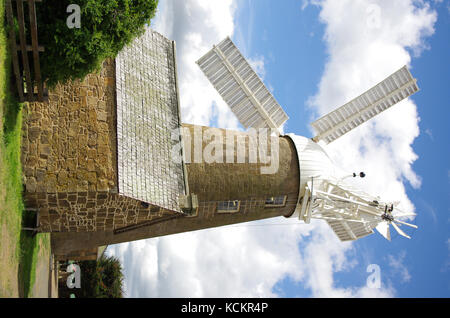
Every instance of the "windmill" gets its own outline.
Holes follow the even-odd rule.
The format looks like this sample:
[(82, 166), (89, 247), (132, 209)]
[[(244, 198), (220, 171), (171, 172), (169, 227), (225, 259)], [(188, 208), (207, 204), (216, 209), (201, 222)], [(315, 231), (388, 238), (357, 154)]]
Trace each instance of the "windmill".
[[(383, 202), (378, 198), (365, 193), (354, 187), (346, 181), (347, 177), (332, 162), (319, 141), (329, 144), (419, 90), (416, 82), (406, 65), (356, 98), (315, 121), (311, 124), (317, 134), (313, 139), (291, 134), (284, 135), (291, 139), (296, 149), (301, 173), (298, 200), (295, 211), (291, 217), (296, 217), (308, 224), (312, 218), (325, 220), (341, 241), (349, 241), (358, 239), (373, 233), (375, 227), (386, 239), (391, 240), (390, 225), (403, 237), (410, 238), (400, 227), (405, 226), (417, 228), (417, 226), (401, 220), (416, 215), (404, 213), (395, 207), (393, 203)], [(288, 120), (288, 116), (229, 37), (227, 37), (208, 52), (196, 62), (200, 68), (240, 122), (244, 128), (270, 128), (280, 133), (280, 127)], [(353, 172), (352, 177), (359, 176)], [(360, 172), (359, 177), (365, 177)]]

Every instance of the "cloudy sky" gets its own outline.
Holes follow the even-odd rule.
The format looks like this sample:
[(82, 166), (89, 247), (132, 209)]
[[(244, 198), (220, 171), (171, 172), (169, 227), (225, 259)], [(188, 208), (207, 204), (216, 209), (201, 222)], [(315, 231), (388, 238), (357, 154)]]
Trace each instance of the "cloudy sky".
[[(421, 91), (325, 148), (336, 164), (349, 172), (364, 171), (368, 176), (357, 183), (361, 188), (386, 200), (399, 201), (404, 210), (417, 212), (417, 218), (413, 221), (421, 227), (412, 234), (412, 241), (397, 236), (389, 243), (377, 233), (354, 243), (341, 243), (327, 225), (320, 221), (302, 225), (298, 220), (278, 218), (255, 222), (115, 245), (108, 248), (108, 253), (119, 257), (124, 265), (127, 297), (444, 297), (448, 297), (450, 288), (449, 187), (450, 182), (449, 129), (445, 121), (449, 117), (449, 66), (450, 4), (445, 1), (380, 0), (302, 1), (243, 0), (239, 1), (182, 0), (161, 0), (151, 28), (176, 41), (181, 100), (182, 118), (184, 122), (227, 128), (241, 129), (237, 120), (200, 71), (195, 61), (226, 36), (230, 36), (248, 59), (290, 117), (284, 128), (284, 132), (313, 137), (310, 122), (355, 97), (406, 64), (418, 81)], [(378, 289), (367, 285), (368, 269), (372, 263), (380, 267), (381, 285)]]

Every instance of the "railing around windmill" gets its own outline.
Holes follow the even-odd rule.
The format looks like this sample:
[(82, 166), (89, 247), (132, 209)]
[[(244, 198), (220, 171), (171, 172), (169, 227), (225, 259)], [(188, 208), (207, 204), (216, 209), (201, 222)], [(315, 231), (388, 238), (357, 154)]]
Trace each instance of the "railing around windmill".
[[(42, 0), (6, 0), (5, 3), (6, 16), (9, 27), (9, 37), (11, 56), (18, 95), (20, 101), (38, 101), (42, 102), (48, 99), (48, 93), (41, 76), (39, 57), (39, 52), (44, 52), (44, 47), (38, 45), (38, 34), (35, 2), (41, 2)], [(16, 36), (15, 19), (16, 17), (18, 26), (19, 43), (17, 43)], [(25, 7), (28, 9), (29, 20), (26, 21), (24, 11)], [(16, 10), (14, 10), (11, 1), (16, 2)], [(27, 39), (31, 38), (31, 45), (27, 43)], [(30, 63), (33, 67), (33, 74), (31, 71)], [(32, 55), (31, 63), (30, 62), (30, 55)], [(28, 5), (24, 6), (24, 1)]]

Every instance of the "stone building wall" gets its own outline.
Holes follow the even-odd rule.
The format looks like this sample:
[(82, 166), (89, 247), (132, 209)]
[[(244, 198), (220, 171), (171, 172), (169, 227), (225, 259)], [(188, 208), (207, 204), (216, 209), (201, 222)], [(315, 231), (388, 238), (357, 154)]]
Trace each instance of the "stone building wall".
[(117, 192), (116, 157), (115, 110), (115, 72), (114, 61), (106, 60), (99, 74), (89, 74), (83, 82), (77, 81), (57, 86), (49, 92), (49, 100), (43, 103), (38, 102), (28, 103), (23, 112), (22, 164), (23, 168), (25, 189), (27, 194), (38, 193), (57, 193), (98, 191)]
[(49, 101), (41, 103), (36, 102), (25, 105), (23, 113), (22, 152), (23, 179), (25, 186), (24, 197), (26, 208), (37, 208), (41, 232), (61, 232), (104, 231), (158, 218), (173, 212), (118, 194), (117, 183), (116, 121), (115, 114), (116, 105), (115, 96), (115, 64), (113, 60), (107, 60), (99, 73), (89, 74), (84, 81), (77, 81), (57, 86), (49, 92)]
[(26, 207), (37, 207), (39, 214), (40, 232), (61, 232), (106, 231), (115, 229), (134, 224), (159, 218), (167, 214), (174, 214), (174, 212), (163, 209), (159, 207), (146, 204), (141, 201), (114, 193), (102, 192), (61, 192), (57, 193), (44, 193), (26, 194)]

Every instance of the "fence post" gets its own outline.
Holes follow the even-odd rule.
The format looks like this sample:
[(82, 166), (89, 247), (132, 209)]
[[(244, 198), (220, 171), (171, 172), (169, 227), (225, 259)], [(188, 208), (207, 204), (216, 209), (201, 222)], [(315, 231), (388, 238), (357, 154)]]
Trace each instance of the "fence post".
[[(13, 9), (11, 0), (6, 0), (5, 3), (6, 14), (9, 26), (9, 38), (14, 74), (16, 81), (16, 85), (20, 102), (27, 101), (31, 102), (36, 100), (42, 102), (47, 97), (47, 93), (44, 89), (44, 84), (42, 80), (39, 57), (39, 52), (43, 52), (44, 48), (38, 44), (38, 37), (36, 13), (35, 2), (41, 2), (42, 0), (16, 0), (17, 20), (19, 27), (19, 45), (16, 41)], [(24, 6), (23, 1), (27, 1), (29, 14), (30, 25), (29, 30), (31, 37), (31, 45), (27, 45), (27, 35), (25, 30)], [(34, 80), (31, 76), (30, 65), (28, 55), (29, 50), (33, 55)], [(22, 65), (19, 64), (18, 50), (21, 52), (22, 60)], [(37, 87), (37, 97), (34, 93), (35, 83)], [(26, 89), (26, 99), (25, 96), (25, 87)], [(23, 77), (25, 75), (25, 82)]]

